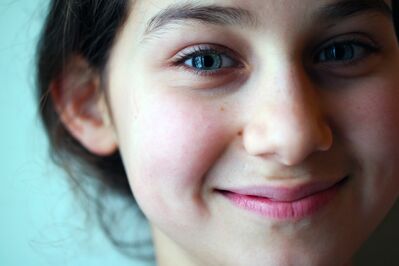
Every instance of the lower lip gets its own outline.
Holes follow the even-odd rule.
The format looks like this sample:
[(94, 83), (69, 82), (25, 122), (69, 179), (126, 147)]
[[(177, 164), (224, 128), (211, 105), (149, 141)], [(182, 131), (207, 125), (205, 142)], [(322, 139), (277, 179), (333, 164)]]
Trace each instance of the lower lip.
[(314, 214), (328, 204), (338, 192), (339, 184), (338, 184), (328, 189), (320, 192), (319, 192), (295, 201), (274, 201), (270, 199), (262, 197), (243, 195), (228, 191), (220, 191), (226, 197), (236, 206), (262, 216), (274, 219), (283, 220), (291, 220), (304, 218)]

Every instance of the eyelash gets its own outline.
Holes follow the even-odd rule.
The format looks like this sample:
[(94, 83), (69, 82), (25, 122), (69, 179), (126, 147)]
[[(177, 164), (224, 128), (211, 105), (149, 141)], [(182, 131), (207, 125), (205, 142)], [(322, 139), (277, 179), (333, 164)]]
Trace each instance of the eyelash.
[[(324, 45), (320, 48), (316, 50), (318, 51), (313, 55), (313, 63), (320, 64), (332, 64), (336, 65), (338, 64), (342, 66), (354, 66), (359, 63), (366, 59), (372, 54), (378, 53), (381, 49), (377, 44), (373, 43), (373, 44), (369, 41), (360, 40), (356, 38), (349, 39), (338, 41), (333, 41), (326, 44), (328, 45)], [(317, 58), (321, 52), (326, 52), (329, 48), (333, 48), (335, 46), (336, 49), (339, 45), (342, 49), (345, 46), (350, 47), (353, 53), (353, 57), (356, 57), (355, 52), (356, 48), (360, 48), (364, 50), (360, 58), (350, 59), (346, 60), (346, 59), (339, 60), (333, 61), (335, 60), (327, 60), (324, 62), (317, 62)]]
[[(172, 61), (172, 65), (177, 67), (181, 67), (187, 70), (192, 72), (197, 75), (202, 76), (211, 76), (219, 74), (223, 74), (224, 70), (236, 68), (242, 68), (244, 65), (237, 60), (235, 55), (231, 55), (234, 54), (226, 48), (218, 47), (218, 48), (207, 46), (196, 46), (188, 50), (180, 52)], [(203, 70), (194, 68), (189, 66), (185, 64), (186, 61), (202, 55), (216, 55), (228, 57), (231, 61), (235, 62), (233, 67), (223, 67), (219, 69), (215, 70)]]
[[(239, 62), (233, 54), (226, 48), (219, 47), (217, 48), (209, 46), (196, 46), (185, 51), (180, 52), (172, 61), (172, 65), (174, 66), (183, 68), (199, 76), (212, 76), (225, 73), (227, 71), (236, 68), (241, 68), (245, 65)], [(345, 67), (355, 66), (365, 60), (372, 54), (378, 53), (381, 49), (376, 43), (371, 44), (371, 41), (366, 41), (355, 38), (348, 39), (337, 41), (331, 41), (324, 45), (321, 45), (321, 48), (317, 48), (312, 57), (315, 64), (321, 64), (338, 65)], [(196, 57), (205, 55), (214, 55), (225, 56), (234, 62), (234, 66), (230, 67), (224, 67), (214, 70), (201, 70), (186, 64), (187, 60), (191, 60)], [(335, 46), (350, 46), (353, 51), (360, 47), (364, 51), (360, 58), (345, 60), (327, 60), (324, 62), (317, 62), (316, 58), (320, 55), (321, 52), (325, 52), (330, 48)]]

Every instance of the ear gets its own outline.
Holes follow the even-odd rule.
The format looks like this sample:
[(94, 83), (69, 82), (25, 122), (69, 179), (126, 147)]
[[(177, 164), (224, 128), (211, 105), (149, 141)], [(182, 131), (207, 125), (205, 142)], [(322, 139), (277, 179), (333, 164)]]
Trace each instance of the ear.
[(86, 149), (95, 154), (102, 156), (110, 155), (117, 150), (117, 140), (108, 110), (104, 92), (100, 92), (100, 77), (98, 72), (93, 70), (84, 58), (77, 56), (73, 56), (60, 75), (50, 85), (51, 95), (57, 111), (63, 124), (73, 137), (81, 143)]

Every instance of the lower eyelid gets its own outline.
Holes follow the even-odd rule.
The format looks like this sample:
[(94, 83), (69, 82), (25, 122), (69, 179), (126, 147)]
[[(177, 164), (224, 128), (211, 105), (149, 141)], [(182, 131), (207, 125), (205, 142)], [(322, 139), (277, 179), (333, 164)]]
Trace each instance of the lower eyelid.
[(322, 63), (310, 66), (309, 68), (313, 76), (318, 79), (339, 78), (354, 78), (363, 76), (368, 75), (372, 72), (376, 70), (381, 61), (382, 57), (377, 54), (371, 54), (365, 58), (353, 61), (345, 62), (334, 62)]
[(182, 70), (198, 76), (207, 77), (225, 76), (231, 74), (236, 73), (239, 71), (241, 72), (243, 67), (226, 67), (215, 70), (200, 70), (183, 64), (176, 67), (182, 69)]
[[(220, 78), (239, 74), (241, 75), (245, 66), (243, 63), (234, 59), (230, 59), (236, 63), (234, 65), (222, 67), (217, 69), (203, 70), (192, 67), (188, 65), (183, 62), (179, 63), (179, 62), (173, 64), (173, 68), (174, 67), (183, 71), (187, 72), (192, 75), (205, 78)], [(190, 59), (186, 59), (184, 60), (188, 60)]]

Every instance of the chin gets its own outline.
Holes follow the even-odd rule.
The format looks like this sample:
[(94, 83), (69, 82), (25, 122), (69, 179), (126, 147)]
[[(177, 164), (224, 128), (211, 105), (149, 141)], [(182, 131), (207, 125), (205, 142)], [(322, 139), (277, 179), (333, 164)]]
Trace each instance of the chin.
[(268, 252), (260, 249), (251, 255), (247, 254), (243, 254), (235, 256), (234, 259), (229, 259), (226, 261), (220, 261), (219, 263), (211, 264), (208, 262), (204, 264), (209, 265), (225, 265), (248, 266), (246, 265), (261, 266), (267, 265), (274, 266), (347, 266), (351, 265), (352, 257), (348, 254), (345, 256), (330, 254), (326, 254), (322, 252), (313, 250), (314, 251), (294, 250), (285, 250), (277, 251), (273, 249)]

